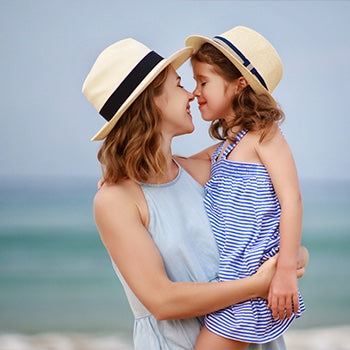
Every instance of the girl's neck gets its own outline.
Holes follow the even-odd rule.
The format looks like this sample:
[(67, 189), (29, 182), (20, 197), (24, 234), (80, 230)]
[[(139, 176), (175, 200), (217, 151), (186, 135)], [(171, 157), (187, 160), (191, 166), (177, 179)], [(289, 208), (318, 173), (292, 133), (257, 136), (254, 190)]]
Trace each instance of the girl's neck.
[(233, 110), (231, 108), (231, 111), (222, 119), (226, 119), (225, 120), (227, 124), (233, 123), (231, 122), (234, 121), (236, 117), (236, 116)]

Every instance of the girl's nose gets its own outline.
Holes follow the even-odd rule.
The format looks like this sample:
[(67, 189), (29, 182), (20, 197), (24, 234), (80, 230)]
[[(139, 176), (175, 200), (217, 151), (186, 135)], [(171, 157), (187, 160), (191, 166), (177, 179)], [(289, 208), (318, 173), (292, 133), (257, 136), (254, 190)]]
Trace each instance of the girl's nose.
[(198, 88), (197, 90), (197, 86), (193, 91), (192, 94), (195, 96), (193, 97), (198, 97), (200, 94)]

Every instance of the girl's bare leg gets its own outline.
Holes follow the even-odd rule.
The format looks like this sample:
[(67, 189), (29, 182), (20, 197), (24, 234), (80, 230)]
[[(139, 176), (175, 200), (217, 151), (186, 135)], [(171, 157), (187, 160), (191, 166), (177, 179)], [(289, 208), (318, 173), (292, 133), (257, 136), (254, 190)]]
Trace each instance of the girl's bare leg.
[(248, 347), (249, 343), (242, 342), (222, 337), (214, 333), (209, 331), (206, 327), (203, 327), (199, 335), (195, 346), (195, 350), (244, 350)]

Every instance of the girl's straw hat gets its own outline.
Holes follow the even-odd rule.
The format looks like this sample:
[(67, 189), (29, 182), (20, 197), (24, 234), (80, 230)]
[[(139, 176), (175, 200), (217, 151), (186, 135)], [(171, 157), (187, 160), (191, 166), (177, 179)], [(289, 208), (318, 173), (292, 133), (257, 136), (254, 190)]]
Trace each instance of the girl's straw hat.
[(149, 85), (166, 66), (172, 64), (176, 70), (191, 56), (193, 49), (187, 47), (175, 53), (166, 59), (134, 39), (129, 38), (117, 42), (106, 48), (98, 57), (85, 80), (82, 88), (82, 92), (107, 122), (91, 140), (101, 140), (105, 138), (127, 109), (135, 100)]
[(271, 94), (281, 79), (282, 75), (282, 64), (279, 55), (269, 41), (265, 39), (262, 35), (251, 29), (243, 26), (238, 26), (212, 39), (202, 36), (193, 35), (187, 38), (185, 42), (186, 46), (194, 48), (195, 52), (205, 43), (209, 43), (219, 50), (230, 60), (246, 79), (253, 90), (257, 93), (266, 93)]

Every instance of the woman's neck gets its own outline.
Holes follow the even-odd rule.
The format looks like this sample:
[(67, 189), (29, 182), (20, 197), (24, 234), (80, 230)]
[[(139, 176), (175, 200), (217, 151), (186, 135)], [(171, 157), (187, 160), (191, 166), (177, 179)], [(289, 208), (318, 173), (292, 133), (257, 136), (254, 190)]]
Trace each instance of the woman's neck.
[(175, 163), (173, 159), (171, 147), (171, 143), (172, 139), (167, 140), (163, 138), (161, 148), (164, 158), (165, 158), (164, 171), (163, 175), (159, 176), (155, 175), (151, 175), (148, 180), (147, 182), (150, 183), (159, 183), (157, 184), (167, 183), (173, 180), (177, 177), (179, 169), (177, 164)]

